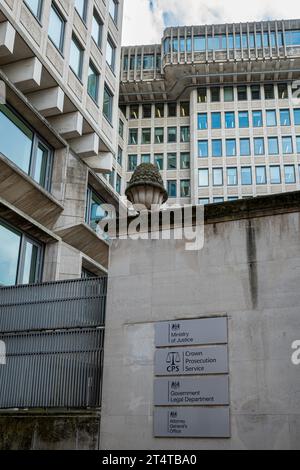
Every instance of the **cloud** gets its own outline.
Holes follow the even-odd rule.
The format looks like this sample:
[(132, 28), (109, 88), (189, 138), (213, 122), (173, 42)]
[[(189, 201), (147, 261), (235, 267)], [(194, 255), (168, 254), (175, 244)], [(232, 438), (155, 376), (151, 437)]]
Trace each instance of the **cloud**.
[(300, 4), (299, 0), (251, 0), (251, 2), (245, 2), (241, 0), (124, 0), (123, 45), (134, 45), (143, 44), (160, 43), (163, 31), (166, 26), (193, 25), (233, 22), (256, 21), (270, 19), (277, 19), (300, 18)]

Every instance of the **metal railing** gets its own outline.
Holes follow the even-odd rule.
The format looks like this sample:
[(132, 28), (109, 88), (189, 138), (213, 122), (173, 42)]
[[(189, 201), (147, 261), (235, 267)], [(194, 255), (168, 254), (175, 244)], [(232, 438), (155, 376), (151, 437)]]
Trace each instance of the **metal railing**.
[(103, 356), (107, 277), (81, 280), (54, 282), (31, 286), (6, 287), (0, 289), (0, 341), (4, 342), (6, 347), (6, 365), (0, 366), (0, 409), (17, 408), (81, 408), (101, 406), (101, 391)]

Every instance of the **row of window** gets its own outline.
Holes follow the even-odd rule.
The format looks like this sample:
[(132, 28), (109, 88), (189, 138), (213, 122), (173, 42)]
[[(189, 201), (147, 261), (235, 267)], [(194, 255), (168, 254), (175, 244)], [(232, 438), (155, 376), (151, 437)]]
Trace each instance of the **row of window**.
[(155, 69), (160, 70), (162, 65), (161, 60), (161, 54), (146, 54), (142, 55), (138, 54), (136, 55), (131, 55), (130, 58), (126, 55), (123, 60), (123, 71), (132, 70), (153, 70)]
[[(258, 156), (266, 155), (265, 137), (256, 137), (252, 139), (248, 138), (242, 138), (237, 141), (236, 139), (225, 139), (225, 154), (227, 157), (244, 156), (249, 156), (253, 155)], [(279, 148), (279, 137), (267, 137), (267, 153), (270, 155), (279, 155), (281, 152), (283, 155), (294, 154), (294, 145), (292, 136), (284, 136), (280, 138), (281, 144)], [(224, 141), (221, 139), (212, 139), (211, 141), (205, 140), (198, 140), (198, 157), (202, 158), (215, 157), (220, 157), (224, 156)], [(296, 152), (300, 154), (300, 136), (296, 136)], [(238, 146), (237, 142), (239, 142), (239, 150)]]
[[(157, 103), (153, 106), (150, 104), (145, 104), (141, 106), (137, 104), (129, 106), (129, 120), (135, 120), (140, 118), (145, 119), (151, 119), (153, 115), (153, 108), (154, 110), (154, 118), (174, 117), (183, 117), (181, 118), (189, 117), (190, 113), (190, 102), (181, 102), (177, 110), (177, 103), (170, 103), (166, 104), (162, 103)], [(140, 114), (140, 110), (142, 111)]]
[[(190, 167), (190, 153), (186, 152), (181, 152), (179, 158), (176, 153), (168, 153), (166, 157), (166, 170), (176, 170), (178, 167), (182, 170), (188, 170)], [(135, 170), (138, 165), (138, 160), (141, 163), (152, 163), (151, 154), (142, 154), (139, 160), (138, 155), (128, 155), (128, 171), (131, 172), (135, 171)], [(165, 158), (163, 154), (155, 154), (153, 158), (153, 162), (158, 168), (161, 172), (165, 169)]]
[[(249, 86), (245, 85), (240, 85), (236, 87), (230, 86), (226, 86), (222, 87), (218, 86), (214, 86), (209, 88), (204, 87), (198, 88), (198, 103), (206, 103), (208, 99), (212, 102), (218, 102), (222, 101), (226, 102), (256, 100), (272, 100), (277, 98), (280, 99), (289, 99), (289, 91), (287, 83), (278, 83), (277, 85), (271, 84), (267, 84), (263, 85), (259, 84), (254, 84)], [(296, 87), (295, 89), (295, 95), (297, 94)]]
[[(191, 195), (191, 191), (190, 180), (184, 179), (185, 180), (180, 180), (179, 183), (175, 180), (167, 180), (167, 190), (169, 198), (177, 198), (177, 195), (180, 194), (181, 199), (182, 198), (189, 198)], [(178, 191), (178, 183), (179, 185), (179, 193)]]
[(170, 38), (166, 38), (164, 42), (164, 53), (179, 53), (192, 52), (192, 45), (195, 52), (223, 50), (244, 49), (257, 49), (273, 47), (294, 46), (300, 45), (300, 30), (291, 30), (284, 32), (280, 31), (276, 32), (275, 31), (267, 32), (256, 31), (255, 33), (247, 33), (224, 34), (219, 34), (204, 36), (194, 36), (193, 41), (191, 37), (176, 37), (171, 40)]
[[(153, 132), (151, 128), (142, 128), (140, 133), (141, 135), (141, 139), (139, 142), (139, 129), (135, 128), (129, 130), (129, 134), (128, 145), (138, 145), (140, 141), (144, 145), (153, 143), (158, 144), (164, 143), (165, 139), (165, 128), (153, 128)], [(168, 143), (176, 143), (178, 139), (178, 128), (174, 126), (166, 128), (166, 132), (167, 136), (166, 137)], [(190, 126), (181, 126), (179, 134), (181, 144), (182, 143), (186, 143), (190, 141)]]
[[(275, 165), (268, 168), (266, 166), (246, 167), (242, 167), (239, 169), (236, 167), (230, 167), (226, 168), (226, 175), (224, 179), (225, 170), (222, 168), (213, 168), (211, 172), (208, 168), (199, 169), (199, 182), (198, 180), (199, 187), (218, 186), (223, 186), (226, 177), (227, 186), (237, 186), (238, 184), (247, 185), (252, 185), (254, 180), (257, 185), (264, 185), (268, 183), (273, 184), (281, 184), (283, 180), (287, 184), (296, 184), (296, 173), (294, 165), (285, 165), (282, 169), (279, 165)], [(299, 166), (299, 178), (300, 176), (300, 164)]]
[[(290, 109), (282, 109), (278, 110), (266, 110), (264, 114), (262, 110), (252, 110), (251, 123), (250, 122), (250, 115), (249, 111), (237, 111), (239, 112), (230, 111), (222, 113), (220, 112), (213, 112), (209, 115), (206, 113), (198, 113), (198, 130), (206, 130), (210, 127), (212, 129), (220, 129), (223, 127), (226, 129), (231, 129), (235, 128), (237, 122), (239, 128), (249, 128), (251, 125), (255, 128), (262, 127), (265, 125), (268, 127), (273, 127), (279, 125), (283, 127), (292, 125)], [(294, 109), (293, 111), (294, 125), (300, 125), (300, 109)]]

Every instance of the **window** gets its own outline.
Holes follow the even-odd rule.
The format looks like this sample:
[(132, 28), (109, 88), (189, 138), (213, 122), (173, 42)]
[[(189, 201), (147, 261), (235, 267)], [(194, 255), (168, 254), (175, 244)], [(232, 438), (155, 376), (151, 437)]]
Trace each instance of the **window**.
[(251, 167), (242, 167), (241, 170), (241, 184), (244, 185), (252, 185), (252, 171)]
[(153, 70), (154, 68), (154, 55), (152, 54), (145, 54), (143, 58), (143, 69), (146, 70)]
[(284, 167), (285, 179), (285, 183), (288, 184), (292, 184), (296, 183), (296, 180), (295, 169), (294, 165), (287, 165)]
[(238, 196), (228, 196), (228, 201), (230, 201), (230, 202), (238, 200)]
[(283, 126), (290, 126), (291, 124), (290, 113), (289, 109), (284, 109), (280, 110), (280, 125)]
[(210, 89), (211, 95), (211, 102), (219, 102), (220, 100), (220, 88), (218, 87), (213, 87)]
[(183, 170), (190, 169), (190, 154), (188, 153), (181, 153), (180, 156), (180, 168)]
[(43, 1), (41, 0), (25, 0), (25, 3), (29, 8), (35, 17), (40, 20), (41, 18), (42, 9), (42, 5)]
[(250, 156), (251, 152), (250, 151), (250, 139), (248, 138), (242, 138), (244, 139), (240, 139), (240, 155), (243, 156)]
[(186, 198), (190, 197), (191, 193), (190, 188), (190, 180), (181, 180), (180, 183), (180, 197), (185, 198)]
[(151, 128), (145, 128), (143, 129), (142, 130), (142, 144), (151, 144)]
[(90, 97), (96, 102), (98, 101), (99, 80), (99, 74), (96, 69), (92, 63), (90, 63), (88, 71), (88, 81), (87, 90)]
[(277, 124), (276, 111), (274, 110), (267, 110), (266, 113), (266, 118), (267, 126), (271, 127), (272, 126), (276, 126)]
[(224, 87), (224, 101), (226, 102), (230, 102), (234, 101), (234, 91), (233, 87)]
[(259, 185), (265, 184), (267, 183), (266, 174), (266, 167), (264, 166), (258, 166), (260, 167), (256, 167), (255, 172), (256, 170), (256, 184)]
[(198, 116), (198, 130), (206, 130), (208, 128), (207, 113), (199, 113)]
[(188, 126), (182, 126), (180, 129), (180, 142), (182, 143), (189, 142), (190, 140), (190, 127)]
[(128, 158), (128, 171), (131, 172), (135, 171), (135, 170), (137, 166), (137, 162), (138, 160), (137, 155), (129, 155)]
[(221, 113), (219, 112), (213, 112), (215, 113), (211, 113), (211, 123), (212, 129), (220, 129), (221, 127)]
[(116, 191), (120, 196), (121, 192), (121, 177), (118, 173), (117, 175), (116, 182)]
[(96, 44), (99, 48), (101, 47), (102, 39), (103, 23), (100, 18), (97, 12), (95, 10), (94, 12), (92, 22), (92, 29), (91, 33), (92, 37)]
[(200, 157), (204, 158), (208, 157), (208, 141), (206, 140), (199, 140), (198, 143), (198, 157)]
[(124, 138), (124, 124), (122, 120), (120, 118), (119, 123), (119, 135), (123, 140)]
[(279, 154), (279, 150), (278, 139), (277, 137), (269, 137), (268, 140), (268, 151), (269, 155), (277, 155)]
[(70, 58), (70, 66), (73, 71), (78, 78), (81, 79), (82, 75), (83, 51), (82, 47), (81, 46), (75, 36), (73, 36), (72, 39), (71, 43)]
[(253, 111), (252, 114), (253, 123), (253, 127), (258, 128), (256, 127), (261, 127), (263, 126), (263, 122), (262, 111)]
[(86, 223), (95, 231), (96, 231), (99, 223), (108, 215), (107, 211), (103, 209), (103, 204), (104, 206), (105, 202), (89, 185), (87, 192), (86, 220)]
[(176, 117), (177, 115), (177, 104), (175, 103), (168, 103), (168, 117)]
[(105, 85), (104, 90), (103, 110), (103, 113), (106, 118), (110, 123), (112, 122), (113, 104), (113, 96), (107, 85)]
[(260, 100), (261, 98), (261, 90), (260, 85), (252, 85), (251, 88), (251, 99), (254, 100)]
[(213, 186), (223, 186), (223, 169), (221, 168), (214, 168), (213, 171)]
[(115, 169), (111, 169), (113, 170), (109, 173), (108, 178), (109, 183), (114, 189), (115, 183)]
[(169, 127), (168, 130), (168, 143), (176, 143), (177, 141), (177, 128), (175, 127)]
[(173, 153), (169, 153), (167, 156), (167, 169), (170, 170), (176, 170), (177, 166), (177, 155)]
[(164, 104), (156, 104), (155, 107), (155, 118), (163, 118), (164, 116)]
[(11, 108), (5, 105), (0, 105), (0, 152), (43, 187), (48, 190), (50, 189), (50, 184), (52, 164), (52, 149), (20, 118), (17, 115)]
[(297, 136), (296, 139), (296, 150), (299, 155), (300, 153), (300, 136)]
[(142, 106), (143, 114), (143, 119), (151, 119), (152, 115), (152, 105), (150, 104), (146, 104)]
[(213, 139), (212, 142), (212, 157), (222, 157), (222, 140), (220, 139)]
[(265, 153), (264, 142), (264, 138), (260, 138), (260, 137), (258, 138), (254, 138), (254, 155), (257, 156), (264, 155)]
[(231, 157), (236, 156), (237, 153), (236, 148), (236, 140), (234, 139), (227, 139), (226, 142), (226, 155), (227, 157)]
[(246, 101), (247, 99), (247, 86), (239, 86), (237, 87), (238, 101)]
[(190, 106), (189, 102), (183, 102), (185, 103), (180, 103), (180, 116), (183, 117), (188, 117), (190, 114)]
[(175, 180), (168, 180), (167, 183), (167, 188), (168, 194), (170, 198), (176, 198), (177, 196), (177, 181)]
[(225, 115), (225, 125), (226, 129), (230, 129), (235, 128), (235, 113), (233, 112), (226, 112)]
[(138, 143), (138, 129), (129, 129), (129, 142), (128, 140), (129, 145), (137, 145)]
[(293, 146), (292, 137), (288, 136), (284, 136), (286, 137), (282, 137), (282, 148), (283, 154), (292, 154), (293, 152)]
[(291, 46), (300, 45), (300, 31), (298, 30), (291, 30), (285, 32), (285, 42), (287, 46)]
[(270, 183), (273, 184), (280, 184), (281, 182), (281, 177), (280, 166), (271, 166), (270, 169)]
[(154, 155), (154, 162), (158, 169), (161, 171), (164, 169), (164, 158), (162, 154), (158, 154)]
[(61, 52), (63, 51), (64, 36), (65, 26), (65, 21), (54, 4), (55, 3), (52, 3), (50, 12), (49, 25), (48, 35), (51, 40), (58, 50)]
[(0, 286), (11, 286), (19, 284), (32, 284), (41, 281), (41, 269), (43, 250), (43, 245), (28, 237), (23, 233), (6, 224), (0, 220)]
[(295, 125), (300, 125), (300, 109), (294, 109), (294, 119)]
[(194, 48), (195, 52), (205, 51), (206, 47), (206, 40), (204, 36), (195, 36), (194, 39)]
[(160, 144), (164, 143), (164, 128), (155, 128), (154, 131), (154, 143), (156, 144)]
[(122, 166), (123, 155), (123, 151), (121, 147), (119, 146), (118, 145), (117, 161), (118, 164)]
[(274, 85), (265, 85), (264, 87), (265, 99), (268, 100), (273, 100), (275, 98), (274, 91)]
[(204, 206), (204, 205), (208, 205), (210, 203), (209, 198), (200, 198), (199, 201), (199, 205)]
[(205, 88), (199, 88), (198, 91), (198, 103), (206, 103), (207, 101), (207, 89)]
[(199, 187), (208, 187), (209, 185), (209, 174), (208, 169), (199, 169)]
[(242, 128), (248, 128), (249, 126), (249, 116), (248, 111), (240, 111), (239, 114), (239, 127)]
[(135, 120), (139, 118), (139, 106), (137, 105), (131, 105), (129, 109), (129, 119), (131, 120)]
[(115, 0), (109, 0), (109, 13), (114, 22), (117, 23), (118, 19), (118, 2)]
[(141, 157), (141, 162), (142, 164), (147, 163), (145, 164), (151, 163), (151, 158), (150, 154), (142, 154)]
[(237, 168), (227, 168), (227, 185), (230, 186), (234, 186), (238, 184), (237, 172)]
[(74, 2), (75, 8), (80, 16), (83, 20), (84, 21), (86, 21), (87, 5), (87, 0), (75, 0), (75, 4)]
[(283, 83), (284, 84), (278, 84), (278, 98), (281, 99), (288, 99), (288, 89), (287, 84)]
[(116, 48), (110, 36), (108, 36), (106, 50), (106, 61), (109, 66), (113, 72), (115, 69), (115, 56)]

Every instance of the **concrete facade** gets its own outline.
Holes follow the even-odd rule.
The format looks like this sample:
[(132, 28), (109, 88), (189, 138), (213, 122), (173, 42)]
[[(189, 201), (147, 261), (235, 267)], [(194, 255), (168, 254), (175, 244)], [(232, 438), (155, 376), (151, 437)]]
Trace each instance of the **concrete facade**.
[[(299, 367), (292, 364), (292, 343), (299, 339), (300, 324), (298, 308), (299, 263), (300, 257), (299, 231), (300, 227), (299, 192), (262, 198), (208, 206), (205, 211), (205, 242), (202, 250), (189, 252), (185, 250), (185, 240), (117, 240), (111, 250), (105, 347), (103, 403), (101, 426), (101, 449), (175, 449), (299, 449), (300, 418), (299, 411)], [(155, 322), (215, 317), (228, 315), (231, 422), (231, 439), (201, 439), (153, 438), (154, 332)]]

